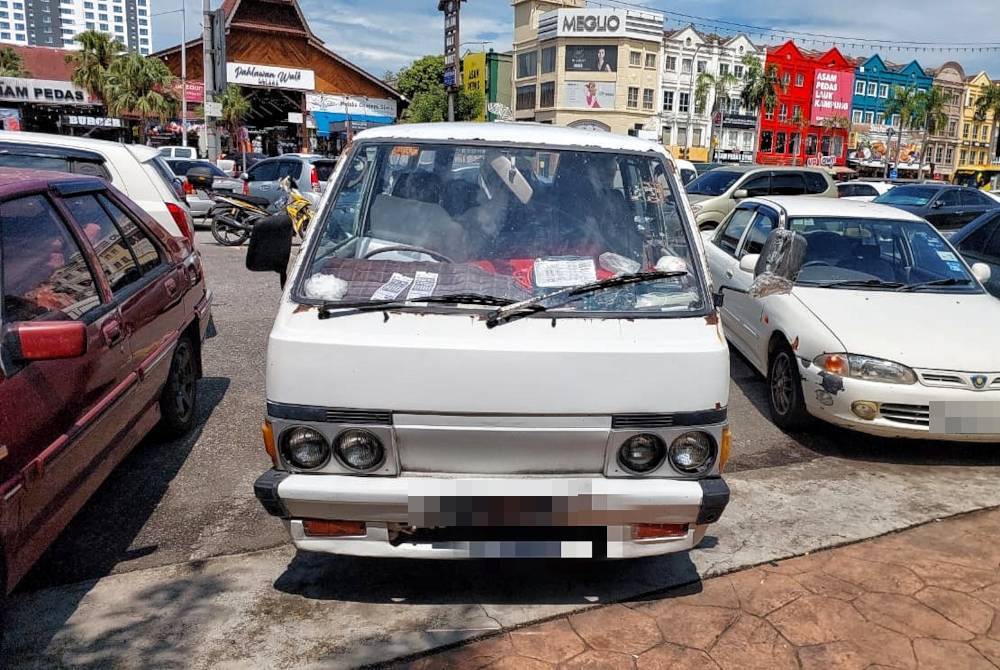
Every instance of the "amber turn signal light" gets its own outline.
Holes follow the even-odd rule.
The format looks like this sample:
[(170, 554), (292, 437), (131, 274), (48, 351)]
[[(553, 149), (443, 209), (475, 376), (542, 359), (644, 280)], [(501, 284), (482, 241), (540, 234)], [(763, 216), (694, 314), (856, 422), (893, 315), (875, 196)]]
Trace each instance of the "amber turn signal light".
[(366, 536), (366, 522), (308, 519), (304, 519), (303, 524), (304, 530), (306, 535), (312, 537), (331, 537)]
[(724, 469), (730, 457), (732, 438), (732, 432), (731, 427), (727, 426), (723, 428), (719, 453), (719, 468), (720, 474)]
[(686, 536), (689, 528), (688, 524), (632, 524), (632, 540), (638, 540), (655, 539), (678, 538)]
[(270, 422), (265, 420), (262, 426), (262, 432), (265, 450), (271, 459), (274, 466), (278, 466), (277, 452), (275, 442), (273, 428)]

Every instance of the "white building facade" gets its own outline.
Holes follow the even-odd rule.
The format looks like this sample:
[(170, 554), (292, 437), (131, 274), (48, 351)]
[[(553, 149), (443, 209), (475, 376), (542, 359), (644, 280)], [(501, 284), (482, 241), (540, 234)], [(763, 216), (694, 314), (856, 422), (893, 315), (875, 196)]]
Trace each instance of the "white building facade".
[(70, 49), (79, 48), (74, 37), (85, 30), (93, 30), (109, 34), (127, 48), (147, 55), (152, 52), (152, 0), (0, 0), (0, 43)]
[[(706, 99), (704, 108), (699, 108), (696, 99), (698, 77), (704, 72), (717, 78), (730, 73), (742, 82), (746, 68), (742, 60), (748, 55), (757, 58), (763, 64), (766, 53), (743, 35), (725, 39), (715, 35), (703, 35), (690, 26), (677, 31), (665, 33), (663, 44), (661, 112), (661, 140), (676, 156), (695, 161), (709, 161), (716, 93), (713, 86)], [(714, 130), (716, 142), (714, 161), (719, 162), (753, 162), (756, 139), (757, 111), (743, 109), (740, 100), (741, 82), (728, 89), (727, 99), (718, 105)]]

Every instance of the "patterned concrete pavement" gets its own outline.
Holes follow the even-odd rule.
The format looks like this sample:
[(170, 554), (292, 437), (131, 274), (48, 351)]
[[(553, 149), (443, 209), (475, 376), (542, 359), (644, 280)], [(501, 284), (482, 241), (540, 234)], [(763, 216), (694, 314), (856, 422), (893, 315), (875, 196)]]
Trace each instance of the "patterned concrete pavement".
[(709, 669), (718, 670), (866, 670), (885, 669), (998, 670), (1000, 663), (1000, 510), (993, 509), (929, 524), (865, 542), (766, 565), (672, 590), (652, 598), (597, 608), (507, 632), (455, 649), (395, 666), (412, 670), (448, 668), (543, 669), (547, 668), (665, 670)]

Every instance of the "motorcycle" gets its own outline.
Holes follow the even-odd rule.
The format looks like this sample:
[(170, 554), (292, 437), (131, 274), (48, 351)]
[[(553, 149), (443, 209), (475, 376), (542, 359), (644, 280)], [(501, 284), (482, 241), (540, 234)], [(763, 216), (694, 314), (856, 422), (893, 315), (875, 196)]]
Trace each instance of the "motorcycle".
[(211, 233), (218, 243), (225, 246), (240, 246), (248, 239), (257, 221), (274, 213), (270, 202), (264, 198), (231, 193), (210, 193), (215, 204), (208, 214), (211, 220)]
[(313, 202), (302, 194), (298, 189), (293, 179), (289, 177), (285, 177), (280, 180), (279, 185), (286, 193), (276, 204), (279, 208), (283, 207), (290, 218), (295, 232), (302, 240), (313, 216)]

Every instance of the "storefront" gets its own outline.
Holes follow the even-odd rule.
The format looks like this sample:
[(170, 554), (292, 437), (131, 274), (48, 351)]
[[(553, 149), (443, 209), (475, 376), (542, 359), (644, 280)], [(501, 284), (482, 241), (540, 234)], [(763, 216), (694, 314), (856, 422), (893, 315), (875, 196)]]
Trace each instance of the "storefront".
[(119, 139), (121, 126), (113, 127), (104, 122), (79, 123), (80, 118), (103, 118), (103, 108), (82, 89), (67, 81), (39, 79), (0, 77), (0, 121), (4, 130), (70, 134), (84, 134), (75, 132), (85, 128), (91, 137)]
[[(403, 97), (382, 81), (329, 50), (310, 29), (296, 0), (225, 0), (218, 12), (217, 23), (221, 28), (214, 53), (220, 61), (211, 65), (216, 75), (216, 89), (209, 97), (224, 90), (228, 84), (237, 84), (250, 102), (250, 115), (244, 120), (245, 136), (228, 138), (229, 129), (223, 129), (225, 149), (230, 151), (247, 141), (251, 150), (269, 155), (303, 151), (335, 155), (344, 145), (348, 132), (357, 132), (358, 124), (394, 123)], [(190, 79), (203, 80), (203, 52), (201, 39), (187, 44), (187, 71)], [(154, 54), (164, 60), (176, 76), (181, 71), (180, 46)], [(331, 131), (331, 123), (345, 123), (345, 129)]]

